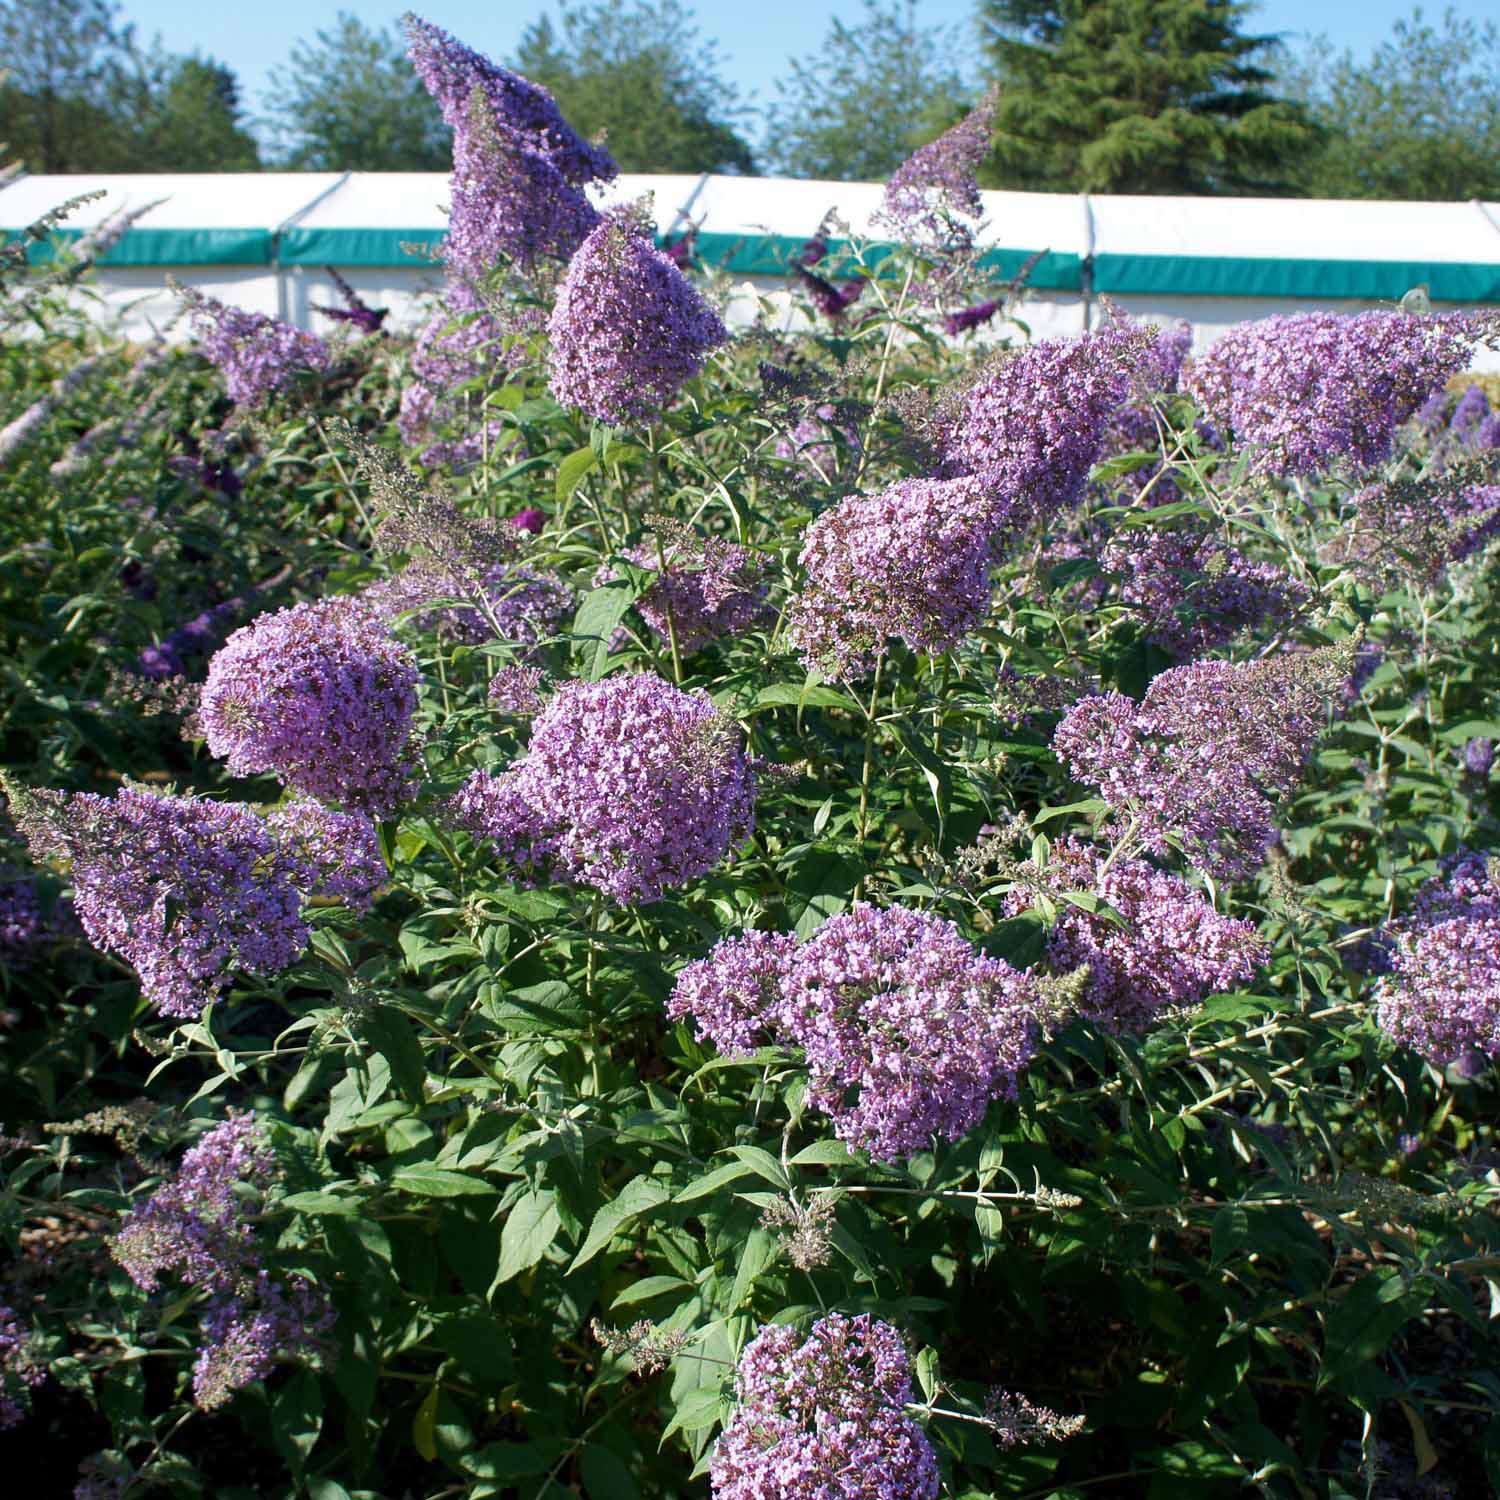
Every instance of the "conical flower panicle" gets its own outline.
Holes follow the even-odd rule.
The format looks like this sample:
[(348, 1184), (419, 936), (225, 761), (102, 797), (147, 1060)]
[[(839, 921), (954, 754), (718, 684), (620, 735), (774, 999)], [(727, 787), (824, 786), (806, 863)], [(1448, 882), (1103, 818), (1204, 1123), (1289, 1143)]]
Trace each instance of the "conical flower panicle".
[(667, 255), (658, 251), (622, 216), (603, 221), (578, 248), (559, 288), (550, 321), (549, 387), (558, 401), (612, 425), (653, 420), (673, 398), (680, 386), (700, 373), (707, 354), (730, 337), (721, 320)]

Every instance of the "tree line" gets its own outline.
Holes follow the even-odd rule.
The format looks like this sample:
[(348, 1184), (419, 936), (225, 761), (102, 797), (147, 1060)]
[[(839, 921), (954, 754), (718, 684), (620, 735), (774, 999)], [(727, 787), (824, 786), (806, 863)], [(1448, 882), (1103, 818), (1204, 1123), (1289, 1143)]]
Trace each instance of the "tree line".
[[(1001, 87), (985, 186), (1047, 191), (1258, 194), (1441, 200), (1500, 197), (1500, 26), (1445, 13), (1431, 21), (1418, 9), (1366, 58), (1317, 40), (1296, 49), (1251, 29), (1245, 0), (978, 0), (969, 28), (925, 25), (917, 0), (866, 0), (850, 19), (835, 19), (815, 54), (790, 58), (773, 100), (754, 108), (724, 76), (724, 59), (679, 0), (559, 0), (526, 29), (509, 64), (548, 87), (583, 134), (602, 134), (625, 172), (741, 172), (853, 180), (883, 179), (909, 152), (956, 122), (992, 82)], [(19, 159), (30, 171), (446, 170), (449, 132), (408, 64), (399, 32), (342, 12), (333, 26), (295, 44), (252, 114), (231, 68), (211, 57), (172, 55), (122, 22), (115, 0), (0, 0), (0, 159)]]

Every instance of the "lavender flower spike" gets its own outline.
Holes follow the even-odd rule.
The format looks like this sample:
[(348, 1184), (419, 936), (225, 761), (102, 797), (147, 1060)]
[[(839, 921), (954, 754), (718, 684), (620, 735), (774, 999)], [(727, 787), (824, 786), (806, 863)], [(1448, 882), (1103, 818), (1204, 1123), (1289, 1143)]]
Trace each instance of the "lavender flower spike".
[(230, 398), (242, 409), (257, 409), (273, 394), (289, 385), (300, 370), (325, 371), (331, 362), (331, 354), (322, 339), (263, 314), (248, 312), (174, 283), (174, 288), (188, 305), (190, 320), (203, 355), (222, 372)]
[(551, 318), (550, 387), (555, 398), (606, 423), (649, 421), (672, 399), (680, 385), (698, 374), (708, 353), (730, 336), (719, 318), (667, 256), (654, 249), (635, 224), (622, 217), (604, 221), (579, 247), (559, 288)]
[(890, 176), (879, 217), (917, 247), (945, 254), (970, 249), (983, 212), (976, 173), (989, 149), (991, 132), (998, 103), (998, 90), (992, 88), (978, 107), (940, 137), (915, 152)]

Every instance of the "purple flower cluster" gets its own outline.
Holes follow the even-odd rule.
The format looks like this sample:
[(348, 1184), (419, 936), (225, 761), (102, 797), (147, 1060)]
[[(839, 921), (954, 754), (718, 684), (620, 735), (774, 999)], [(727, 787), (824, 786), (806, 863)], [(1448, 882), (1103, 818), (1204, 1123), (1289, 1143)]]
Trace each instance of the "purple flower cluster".
[(513, 663), (499, 669), (489, 683), (487, 697), (491, 705), (499, 712), (517, 716), (528, 716), (539, 712), (542, 706), (541, 687), (543, 674), (540, 668)]
[(902, 637), (913, 650), (936, 654), (957, 645), (984, 617), (991, 599), (989, 580), (990, 542), (996, 522), (987, 485), (975, 480), (908, 479), (870, 497), (851, 495), (810, 525), (800, 557), (807, 581), (788, 609), (789, 637), (808, 661), (833, 676), (850, 677), (867, 673), (884, 654), (889, 637)]
[(1500, 486), (1476, 484), (1464, 480), (1463, 471), (1453, 468), (1425, 478), (1399, 476), (1361, 488), (1352, 498), (1352, 514), (1345, 530), (1324, 550), (1328, 560), (1347, 564), (1374, 579), (1397, 578), (1431, 589), (1441, 581), (1448, 568), (1477, 554), (1500, 534)]
[(1330, 649), (1239, 664), (1211, 659), (1170, 669), (1154, 678), (1141, 704), (1116, 691), (1084, 698), (1065, 715), (1053, 735), (1053, 747), (1080, 780), (1094, 786), (1122, 819), (1134, 820), (1136, 833), (1151, 852), (1165, 853), (1171, 832), (1181, 830), (1190, 856), (1215, 875), (1241, 879), (1259, 867), (1275, 838), (1276, 803), (1295, 790), (1310, 752), (1340, 701), (1352, 667), (1348, 650)]
[(924, 1431), (905, 1409), (912, 1399), (909, 1359), (902, 1337), (893, 1326), (865, 1315), (850, 1317), (835, 1312), (816, 1321), (805, 1341), (793, 1326), (766, 1325), (743, 1351), (736, 1372), (737, 1410), (718, 1441), (709, 1463), (714, 1500), (936, 1500), (941, 1485), (935, 1454)]
[(312, 310), (337, 322), (346, 322), (368, 333), (376, 333), (380, 331), (389, 312), (388, 308), (373, 308), (364, 301), (342, 275), (331, 265), (324, 268), (336, 286), (344, 302), (344, 306), (335, 308), (313, 305)]
[(1487, 737), (1474, 737), (1466, 743), (1463, 754), (1465, 768), (1471, 775), (1481, 778), (1487, 778), (1494, 763), (1495, 755), (1495, 741)]
[(569, 681), (536, 718), (527, 753), (505, 773), (476, 772), (449, 804), (454, 821), (488, 844), (524, 879), (550, 878), (592, 887), (622, 904), (658, 901), (668, 887), (680, 885), (712, 870), (753, 828), (755, 780), (736, 732), (703, 692), (685, 692), (649, 672), (594, 682)]
[(264, 976), (281, 972), (298, 960), (309, 938), (302, 911), (306, 898), (325, 893), (362, 905), (386, 875), (373, 830), (365, 819), (298, 804), (279, 810), (267, 824), (245, 806), (174, 797), (127, 785), (110, 799), (93, 794), (28, 794), (15, 811), (38, 858), (58, 852), (70, 859), (75, 911), (91, 944), (134, 965), (146, 995), (164, 1016), (190, 1020), (227, 987), (236, 969)]
[(1111, 421), (1131, 390), (1131, 377), (1149, 343), (1143, 330), (1108, 327), (1076, 339), (1043, 340), (1015, 354), (1002, 354), (963, 395), (944, 441), (946, 472), (980, 476), (1006, 500), (1018, 521), (1047, 520), (1074, 505), (1081, 497), (1090, 467), (1098, 459)]
[(979, 106), (941, 136), (916, 151), (893, 172), (887, 184), (879, 218), (904, 239), (923, 250), (946, 254), (971, 250), (983, 209), (977, 178), (978, 168), (988, 153), (999, 95), (993, 89)]
[(29, 966), (52, 935), (52, 926), (45, 915), (34, 881), (8, 870), (0, 869), (0, 971), (7, 970), (13, 973)]
[(1448, 426), (1448, 431), (1458, 442), (1471, 449), (1486, 450), (1500, 448), (1500, 412), (1492, 411), (1484, 388), (1476, 383), (1468, 386), (1455, 404)]
[(191, 323), (203, 354), (224, 376), (229, 397), (242, 409), (259, 409), (272, 394), (288, 385), (301, 370), (326, 371), (332, 359), (323, 340), (268, 316), (233, 307), (213, 298), (194, 293), (188, 303)]
[(680, 385), (700, 373), (706, 354), (729, 337), (723, 323), (670, 259), (655, 249), (636, 225), (622, 216), (601, 222), (576, 252), (560, 285), (550, 320), (549, 372), (551, 393), (561, 402), (609, 424), (651, 420), (672, 399)]
[[(1053, 843), (1045, 870), (1035, 874), (1054, 889), (1094, 893), (1123, 917), (1123, 925), (1064, 901), (1057, 904), (1058, 917), (1047, 938), (1047, 956), (1052, 969), (1064, 975), (1086, 965), (1089, 978), (1078, 1013), (1111, 1030), (1145, 1028), (1167, 1007), (1193, 1007), (1210, 994), (1245, 984), (1264, 960), (1269, 948), (1252, 923), (1219, 915), (1203, 893), (1178, 875), (1162, 871), (1139, 859), (1119, 859), (1106, 868), (1103, 851), (1068, 836)], [(1006, 898), (1007, 915), (1017, 915), (1030, 905), (1030, 891), (1020, 883)]]
[(1038, 1041), (1036, 984), (1003, 961), (977, 953), (952, 923), (929, 912), (857, 904), (822, 924), (808, 940), (751, 931), (720, 942), (709, 956), (684, 968), (667, 1007), (671, 1018), (693, 1017), (701, 1033), (732, 1054), (762, 1043), (799, 1046), (809, 1069), (808, 1101), (831, 1118), (838, 1138), (883, 1160), (903, 1159), (930, 1147), (934, 1137), (955, 1141), (981, 1122), (992, 1098), (1013, 1090), (1015, 1077), (1032, 1058)]
[(224, 759), (236, 775), (273, 773), (295, 790), (365, 811), (379, 818), (393, 817), (412, 794), (419, 773), (415, 755), (408, 743), (417, 702), (418, 671), (408, 652), (390, 636), (385, 626), (358, 601), (347, 597), (302, 604), (264, 615), (234, 633), (212, 659), (200, 701), (199, 719), (210, 753)]
[(801, 263), (793, 267), (796, 276), (816, 308), (826, 317), (836, 323), (841, 321), (844, 313), (861, 297), (867, 283), (864, 277), (854, 277), (838, 285), (809, 270)]
[(160, 641), (143, 649), (137, 661), (137, 671), (146, 678), (159, 681), (185, 674), (193, 663), (216, 649), (245, 612), (249, 601), (242, 597), (234, 597), (203, 611), (172, 631)]
[(12, 1308), (0, 1304), (0, 1432), (20, 1425), (30, 1413), (30, 1393), (46, 1381), (47, 1371), (35, 1356), (33, 1339)]
[(282, 1284), (267, 1272), (247, 1210), (246, 1193), (263, 1195), (272, 1178), (275, 1160), (264, 1144), (254, 1115), (232, 1115), (185, 1153), (175, 1175), (127, 1216), (112, 1246), (115, 1257), (142, 1291), (153, 1291), (162, 1273), (175, 1272), (187, 1283), (210, 1293), (201, 1321), (203, 1343), (193, 1369), (197, 1405), (206, 1410), (222, 1405), (234, 1391), (264, 1377), (278, 1360), (318, 1353), (334, 1315), (320, 1291), (301, 1277)]
[(244, 1216), (246, 1206), (236, 1187), (241, 1184), (262, 1192), (270, 1181), (275, 1163), (253, 1114), (232, 1114), (185, 1153), (174, 1176), (127, 1216), (111, 1248), (115, 1258), (144, 1292), (154, 1291), (163, 1272), (176, 1271), (192, 1285), (235, 1284), (252, 1274), (256, 1258), (253, 1227)]
[(367, 909), (377, 888), (384, 882), (388, 874), (375, 825), (362, 815), (334, 811), (312, 800), (295, 800), (272, 809), (265, 820), (277, 843), (277, 863), (302, 893), (340, 901), (358, 911)]
[(1231, 328), (1189, 366), (1184, 387), (1221, 431), (1255, 450), (1254, 464), (1263, 472), (1278, 475), (1314, 475), (1342, 459), (1367, 467), (1387, 458), (1395, 430), (1467, 363), (1479, 327), (1469, 314), (1425, 316), (1393, 311), (1369, 311), (1356, 314), (1312, 312), (1268, 318)]
[(973, 330), (991, 321), (1000, 310), (1001, 302), (990, 299), (944, 315), (944, 327), (948, 335), (954, 337)]
[[(1152, 397), (1174, 394), (1179, 390), (1182, 371), (1192, 346), (1193, 327), (1184, 320), (1169, 328), (1160, 328), (1142, 354), (1131, 383), (1131, 395), (1115, 412), (1104, 437), (1100, 458), (1157, 448), (1159, 444), (1157, 421), (1152, 409)], [(1153, 480), (1156, 470), (1150, 467), (1135, 471), (1128, 479), (1137, 489)], [(1123, 330), (1140, 326), (1118, 314), (1111, 321)]]
[[(789, 432), (777, 440), (774, 451), (777, 459), (797, 460), (807, 465), (823, 483), (835, 483), (840, 477), (841, 464), (846, 454), (851, 469), (858, 460), (862, 447), (858, 426), (853, 416), (827, 402), (803, 413)], [(842, 445), (833, 437), (835, 431), (843, 438)]]
[(1183, 525), (1175, 528), (1123, 528), (1104, 546), (1099, 559), (1105, 571), (1118, 577), (1118, 598), (1138, 612), (1146, 638), (1179, 658), (1195, 657), (1226, 643), (1241, 631), (1260, 625), (1279, 626), (1307, 601), (1306, 591), (1282, 569), (1268, 563), (1257, 563), (1203, 529)]
[[(449, 393), (478, 379), (500, 384), (529, 357), (525, 338), (541, 329), (541, 312), (527, 308), (501, 319), (486, 309), (461, 284), (449, 286), (440, 308), (418, 333), (409, 362), (410, 379), (402, 392), (396, 427), (404, 444), (422, 448), (421, 460), (428, 468), (446, 464), (460, 473), (474, 466), (486, 451), (517, 454), (518, 439), (514, 427), (494, 418), (471, 421), (463, 401)], [(461, 429), (460, 436), (451, 436), (452, 429)]]
[(1380, 981), (1377, 998), (1379, 1024), (1392, 1036), (1438, 1065), (1456, 1062), (1472, 1052), (1500, 1058), (1500, 888), (1488, 856), (1467, 850), (1447, 862), (1442, 873), (1420, 889), (1409, 912), (1386, 928), (1383, 935), (1391, 955), (1391, 972)]
[[(418, 629), (472, 644), (498, 639), (531, 649), (558, 633), (573, 614), (577, 603), (573, 591), (555, 575), (512, 563), (497, 563), (468, 586), (460, 572), (423, 560), (410, 563), (398, 574), (366, 587), (358, 597), (378, 619), (390, 626), (402, 615), (417, 610), (412, 619)], [(438, 603), (469, 599), (472, 603)]]
[(565, 120), (548, 91), (472, 51), (437, 27), (410, 14), (404, 18), (410, 59), (454, 134), (450, 227), (443, 251), (456, 274), (477, 282), (491, 274), (503, 254), (527, 268), (543, 258), (567, 259), (599, 219), (582, 190), (590, 182), (612, 180), (618, 171), (608, 152), (583, 140)]
[[(701, 539), (689, 534), (671, 542), (660, 555), (656, 544), (647, 542), (625, 550), (623, 556), (640, 568), (656, 573), (658, 578), (635, 600), (635, 609), (663, 643), (674, 633), (680, 654), (690, 656), (716, 640), (739, 635), (754, 627), (767, 613), (766, 559), (748, 548), (716, 536)], [(597, 582), (614, 575), (606, 565)]]

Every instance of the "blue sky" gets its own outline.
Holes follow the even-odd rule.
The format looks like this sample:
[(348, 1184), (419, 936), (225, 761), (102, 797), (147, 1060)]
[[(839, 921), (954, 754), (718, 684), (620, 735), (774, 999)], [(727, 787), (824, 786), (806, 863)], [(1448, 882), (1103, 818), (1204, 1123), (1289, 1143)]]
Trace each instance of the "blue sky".
[[(272, 66), (285, 61), (295, 41), (331, 23), (340, 9), (356, 10), (370, 24), (387, 23), (407, 7), (398, 0), (388, 8), (335, 0), (261, 0), (244, 6), (204, 6), (201, 0), (124, 0), (123, 15), (148, 36), (158, 33), (171, 51), (206, 51), (238, 71), (252, 112)], [(815, 51), (835, 14), (850, 22), (861, 9), (855, 0), (700, 0), (693, 8), (702, 32), (719, 40), (725, 75), (756, 103), (775, 99), (775, 80), (785, 72), (787, 57)], [(1286, 33), (1290, 39), (1317, 32), (1363, 53), (1389, 35), (1396, 20), (1412, 14), (1411, 0), (1261, 0), (1251, 24), (1261, 31)], [(547, 0), (414, 0), (412, 7), (478, 49), (504, 59), (534, 16), (551, 7)], [(918, 15), (928, 24), (968, 24), (974, 0), (919, 0)], [(1455, 10), (1474, 19), (1493, 14), (1493, 0), (1456, 0)], [(1441, 3), (1426, 8), (1434, 16), (1443, 8)]]

